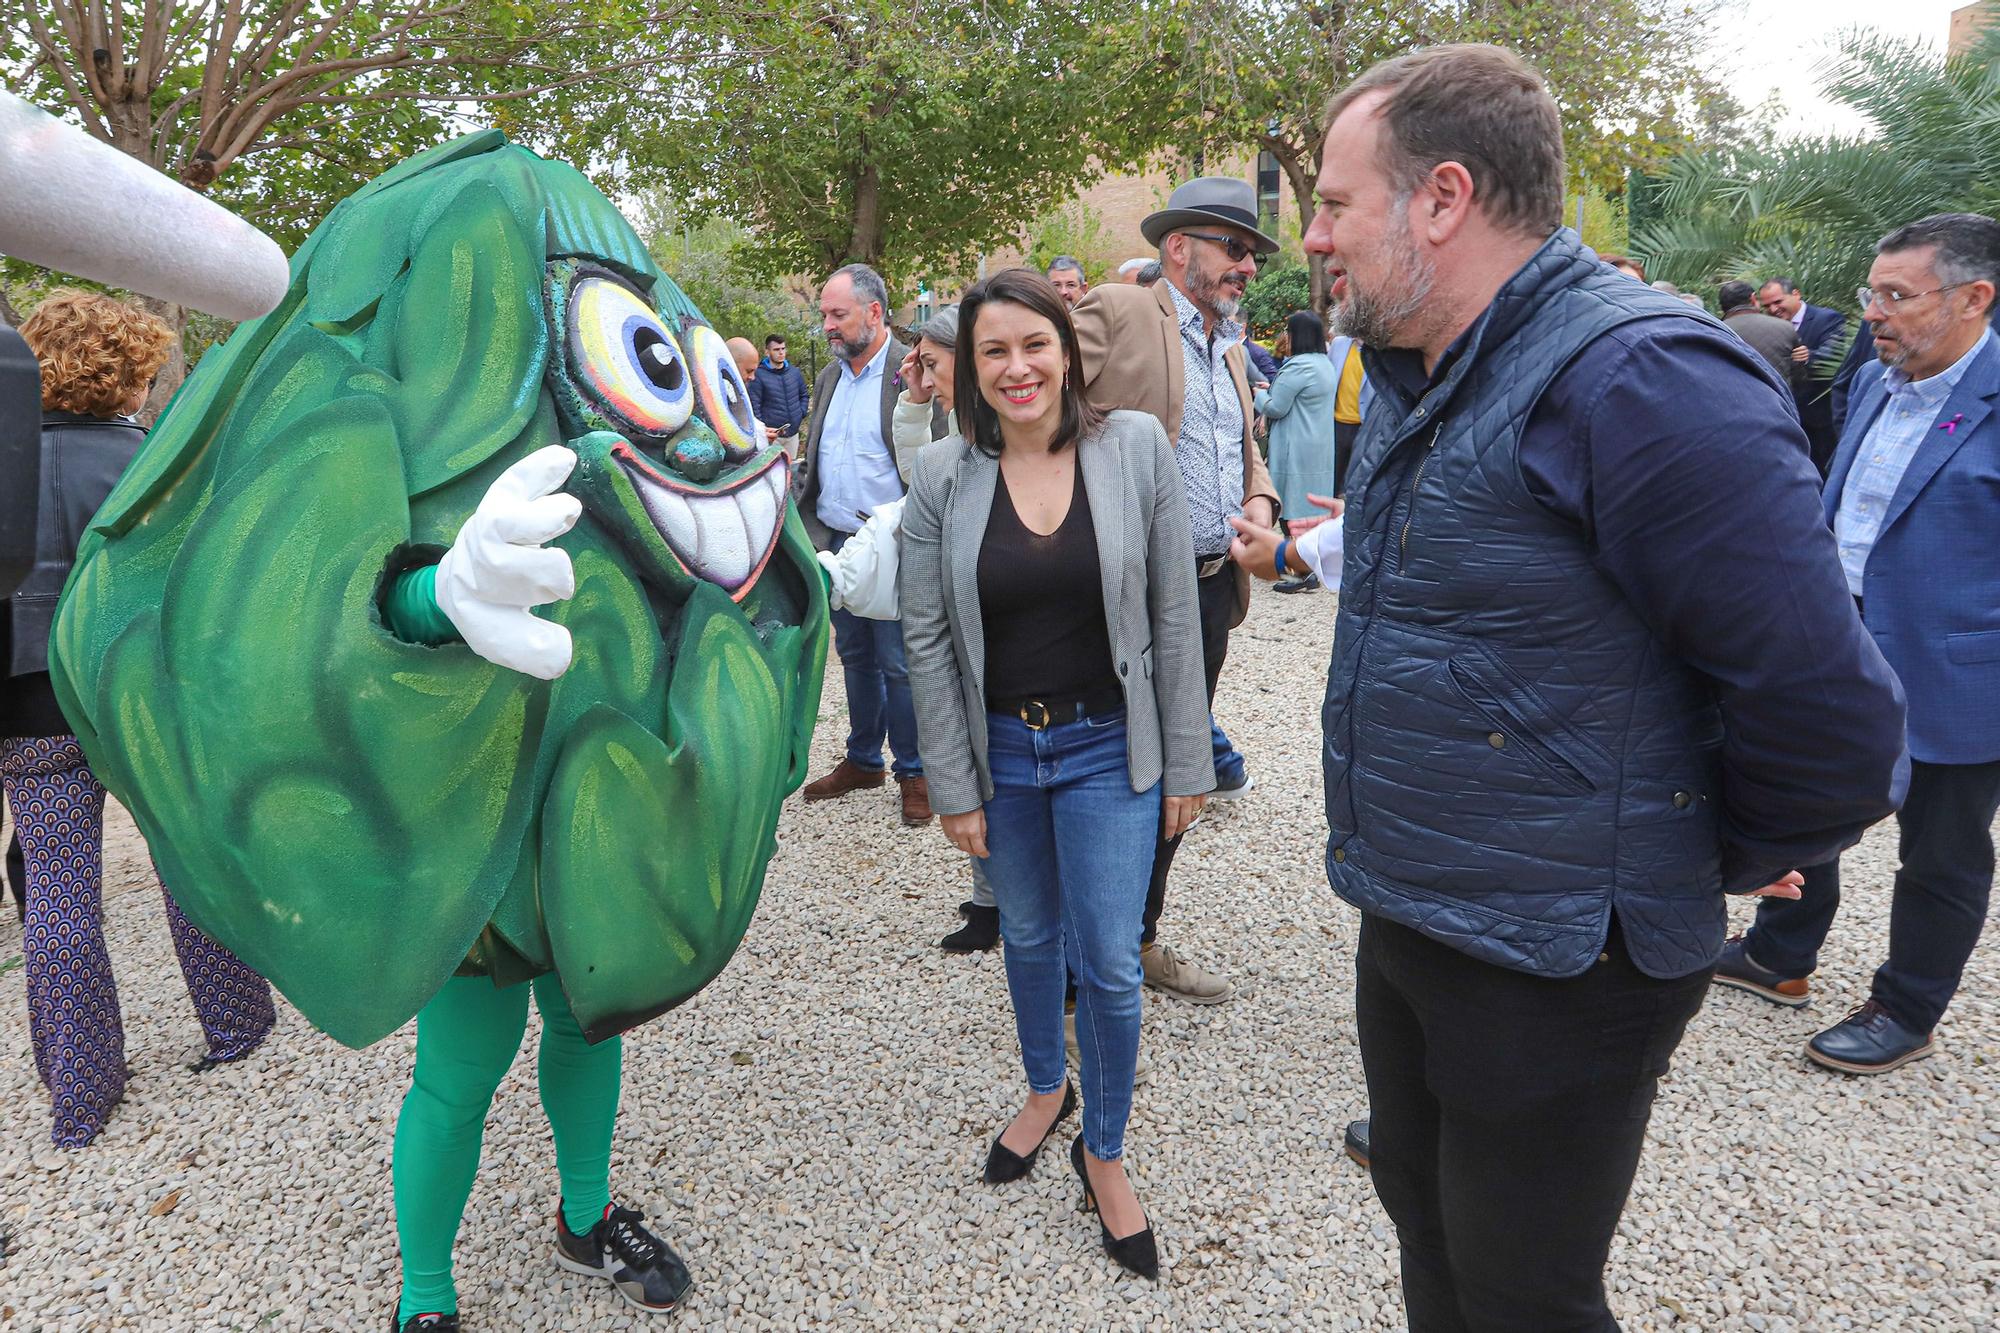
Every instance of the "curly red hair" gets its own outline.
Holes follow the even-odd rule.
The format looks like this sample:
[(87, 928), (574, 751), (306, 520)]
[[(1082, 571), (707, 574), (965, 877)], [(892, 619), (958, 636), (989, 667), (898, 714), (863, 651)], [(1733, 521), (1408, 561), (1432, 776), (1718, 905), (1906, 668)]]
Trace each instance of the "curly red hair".
[(42, 301), (18, 330), (40, 364), (43, 408), (105, 418), (120, 413), (135, 395), (145, 390), (171, 354), (177, 338), (169, 324), (133, 304), (76, 288), (58, 288)]

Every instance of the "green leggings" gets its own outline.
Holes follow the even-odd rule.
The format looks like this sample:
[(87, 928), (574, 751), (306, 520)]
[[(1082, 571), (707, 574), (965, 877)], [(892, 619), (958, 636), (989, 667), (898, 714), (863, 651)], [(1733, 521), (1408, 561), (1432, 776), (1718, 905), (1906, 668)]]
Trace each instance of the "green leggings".
[[(529, 986), (497, 987), (486, 977), (453, 977), (419, 1014), (415, 1073), (397, 1125), (393, 1165), (395, 1207), (403, 1273), (399, 1320), (424, 1312), (456, 1312), (457, 1300), (452, 1277), (452, 1253), (462, 1214), (477, 1173), (485, 1120), (495, 1091), (515, 1059), (526, 1027)], [(617, 1037), (588, 1046), (553, 973), (531, 982), (544, 1023), (537, 1068), (541, 1099), (553, 1133), (565, 1223), (574, 1234), (589, 1231), (609, 1205), (608, 1168), (621, 1083), (621, 1041)]]

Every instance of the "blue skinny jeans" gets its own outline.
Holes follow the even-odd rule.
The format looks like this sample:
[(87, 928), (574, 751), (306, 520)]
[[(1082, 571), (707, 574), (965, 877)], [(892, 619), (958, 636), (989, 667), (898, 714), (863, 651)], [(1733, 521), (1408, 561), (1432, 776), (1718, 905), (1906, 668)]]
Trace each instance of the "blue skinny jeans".
[(988, 714), (989, 760), (995, 795), (985, 806), (989, 855), (985, 868), (998, 906), (1006, 972), (1025, 1071), (1032, 1091), (1047, 1094), (1065, 1086), (1063, 1013), (1067, 978), (1075, 978), (1085, 1148), (1100, 1161), (1122, 1158), (1140, 1036), (1141, 992), (1140, 925), (1160, 826), (1162, 799), (1159, 783), (1137, 794), (1131, 789), (1124, 714), (1121, 710), (1035, 731), (1013, 715)]

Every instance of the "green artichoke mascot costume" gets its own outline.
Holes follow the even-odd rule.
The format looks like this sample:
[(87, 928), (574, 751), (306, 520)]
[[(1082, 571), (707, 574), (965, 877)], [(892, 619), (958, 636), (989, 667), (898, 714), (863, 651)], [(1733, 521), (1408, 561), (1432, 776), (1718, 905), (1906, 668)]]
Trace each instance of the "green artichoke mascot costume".
[(620, 1033), (685, 1001), (719, 973), (744, 935), (772, 852), (780, 801), (803, 780), (827, 641), (824, 585), (790, 500), (787, 458), (765, 439), (725, 344), (584, 177), (483, 132), (409, 159), (345, 200), (299, 249), (285, 302), (207, 353), (84, 539), (53, 636), (54, 684), (94, 768), (132, 812), (189, 918), (265, 975), (324, 1032), (360, 1048), (417, 1017), (417, 1065), (395, 1136), (394, 1185), (404, 1276), (395, 1329), (457, 1329), (450, 1257), (490, 1102), (524, 1035), (530, 990), (544, 1019), (538, 1070), (563, 1192), (553, 1254), (560, 1267), (607, 1278), (634, 1305), (670, 1309), (689, 1283), (679, 1257), (609, 1196), (608, 1162), (621, 1079)]

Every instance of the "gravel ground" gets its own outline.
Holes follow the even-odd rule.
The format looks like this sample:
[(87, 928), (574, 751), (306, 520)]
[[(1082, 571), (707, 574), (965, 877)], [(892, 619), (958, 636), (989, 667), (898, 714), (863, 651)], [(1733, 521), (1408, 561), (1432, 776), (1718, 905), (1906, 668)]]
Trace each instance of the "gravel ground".
[[(761, 913), (733, 966), (695, 1002), (629, 1036), (613, 1185), (691, 1260), (697, 1285), (678, 1327), (968, 1329), (1401, 1328), (1392, 1236), (1365, 1178), (1338, 1151), (1343, 1122), (1364, 1109), (1350, 998), (1357, 919), (1324, 885), (1316, 734), (1333, 599), (1261, 594), (1223, 680), (1218, 714), (1251, 758), (1256, 791), (1206, 818), (1179, 858), (1165, 936), (1191, 958), (1237, 977), (1237, 1001), (1205, 1009), (1147, 996), (1144, 1038), (1155, 1076), (1140, 1092), (1129, 1139), (1141, 1195), (1163, 1238), (1162, 1284), (1114, 1279), (1058, 1150), (1028, 1181), (1000, 1191), (977, 1183), (983, 1152), (1021, 1090), (999, 956), (948, 958), (934, 949), (966, 887), (963, 865), (935, 829), (903, 830), (890, 789), (786, 814)], [(381, 1329), (397, 1283), (388, 1152), (413, 1053), (410, 1028), (361, 1053), (342, 1050), (286, 1008), (270, 1044), (245, 1063), (198, 1076), (186, 1070), (200, 1045), (136, 834), (116, 811), (107, 878), (108, 931), (122, 989), (133, 1078), (126, 1102), (92, 1148), (58, 1153), (32, 1066), (18, 974), (0, 982), (0, 1103), (12, 1112), (0, 1145), (0, 1330)], [(1847, 900), (1811, 1007), (1783, 1012), (1736, 992), (1716, 992), (1692, 1027), (1654, 1117), (1650, 1144), (1609, 1266), (1613, 1306), (1629, 1330), (1988, 1329), (2000, 1324), (2000, 955), (1990, 930), (1930, 1060), (1880, 1079), (1847, 1079), (1806, 1066), (1801, 1042), (1860, 998), (1885, 945), (1893, 834), (1879, 829), (1851, 856)], [(462, 1306), (470, 1331), (660, 1328), (546, 1258), (556, 1188), (547, 1131), (524, 1058), (499, 1091), (457, 1257)], [(836, 755), (845, 720), (837, 668), (830, 673), (816, 771)], [(0, 969), (18, 972), (19, 932), (0, 912)]]

